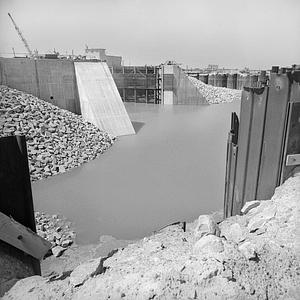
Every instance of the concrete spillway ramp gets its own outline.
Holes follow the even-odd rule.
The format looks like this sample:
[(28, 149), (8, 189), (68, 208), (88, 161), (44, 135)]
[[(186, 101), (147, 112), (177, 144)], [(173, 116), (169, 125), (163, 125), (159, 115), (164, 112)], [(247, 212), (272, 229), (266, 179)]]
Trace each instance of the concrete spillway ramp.
[(74, 62), (81, 110), (83, 118), (97, 126), (99, 128), (106, 131), (114, 136), (118, 136), (135, 134), (135, 132), (124, 105), (118, 91), (109, 69), (105, 62)]

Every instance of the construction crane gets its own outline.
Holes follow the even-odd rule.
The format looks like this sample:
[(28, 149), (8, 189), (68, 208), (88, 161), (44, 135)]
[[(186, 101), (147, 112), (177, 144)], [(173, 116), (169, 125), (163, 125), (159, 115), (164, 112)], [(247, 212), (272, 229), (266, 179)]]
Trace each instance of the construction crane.
[(8, 15), (10, 18), (19, 36), (24, 44), (27, 51), (30, 57), (33, 58), (34, 56), (34, 55), (29, 46), (26, 40), (23, 36), (19, 28), (12, 17), (10, 13), (8, 13)]

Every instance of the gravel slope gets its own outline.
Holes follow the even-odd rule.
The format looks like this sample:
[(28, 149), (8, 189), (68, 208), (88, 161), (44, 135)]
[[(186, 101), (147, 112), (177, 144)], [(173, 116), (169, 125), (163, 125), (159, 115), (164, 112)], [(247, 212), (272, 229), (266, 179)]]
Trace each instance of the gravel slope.
[(113, 143), (114, 138), (107, 133), (100, 130), (92, 124), (82, 119), (82, 117), (65, 110), (59, 108), (36, 97), (5, 86), (0, 86), (0, 137), (12, 135), (26, 135), (31, 180), (33, 181), (64, 172), (95, 158), (109, 148)]
[(231, 102), (236, 100), (240, 100), (242, 91), (241, 90), (237, 90), (221, 87), (216, 87), (206, 84), (199, 80), (193, 77), (189, 77), (189, 80), (197, 87), (200, 92), (208, 102), (212, 104), (223, 103)]

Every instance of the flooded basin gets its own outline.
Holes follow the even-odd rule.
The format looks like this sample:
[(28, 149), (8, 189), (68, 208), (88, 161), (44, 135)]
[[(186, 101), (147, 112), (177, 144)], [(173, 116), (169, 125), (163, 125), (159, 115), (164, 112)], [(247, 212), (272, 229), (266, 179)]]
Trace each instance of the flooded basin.
[(98, 158), (82, 166), (64, 174), (55, 176), (32, 184), (35, 210), (56, 214), (62, 214), (74, 222), (77, 230), (77, 242), (82, 244), (97, 242), (101, 235), (111, 235), (117, 238), (128, 239), (134, 239), (148, 235), (166, 225), (178, 221), (190, 221), (203, 214), (222, 209), (223, 201), (227, 134), (230, 128), (231, 111), (239, 113), (240, 101), (231, 103), (205, 106), (166, 106), (146, 104), (126, 103), (126, 107), (137, 133), (136, 135), (120, 137), (111, 148)]

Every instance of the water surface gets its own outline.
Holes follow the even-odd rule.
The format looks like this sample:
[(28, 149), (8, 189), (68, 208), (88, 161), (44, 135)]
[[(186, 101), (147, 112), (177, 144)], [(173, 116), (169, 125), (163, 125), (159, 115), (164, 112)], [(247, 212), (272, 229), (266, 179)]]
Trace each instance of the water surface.
[(79, 243), (89, 243), (96, 242), (100, 235), (112, 235), (117, 238), (132, 239), (145, 236), (167, 224), (182, 220), (190, 221), (202, 214), (222, 209), (223, 205), (224, 182), (227, 134), (230, 127), (230, 115), (232, 111), (239, 112), (240, 101), (234, 103), (204, 106), (165, 106), (145, 104), (126, 103), (126, 108), (137, 132), (135, 136), (127, 136), (119, 138), (111, 148), (97, 159), (64, 174), (33, 183), (33, 192), (35, 209), (49, 213), (60, 213), (74, 221), (77, 229)]

